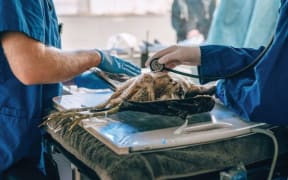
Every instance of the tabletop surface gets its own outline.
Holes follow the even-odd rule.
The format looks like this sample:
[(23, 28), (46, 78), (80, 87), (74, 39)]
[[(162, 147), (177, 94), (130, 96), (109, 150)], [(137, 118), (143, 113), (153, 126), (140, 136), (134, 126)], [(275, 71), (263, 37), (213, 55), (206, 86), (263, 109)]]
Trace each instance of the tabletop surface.
[[(64, 127), (59, 131), (55, 132), (53, 129), (47, 128), (47, 132), (50, 134), (54, 141), (60, 144), (66, 151), (70, 153), (89, 168), (96, 172), (99, 177), (103, 179), (136, 179), (140, 177), (143, 179), (160, 179), (190, 176), (222, 169), (233, 166), (241, 161), (245, 164), (255, 163), (255, 162), (271, 158), (273, 154), (273, 144), (270, 138), (262, 134), (246, 133), (243, 135), (239, 135), (213, 141), (207, 141), (206, 143), (196, 144), (179, 148), (166, 150), (164, 149), (154, 152), (138, 152), (125, 155), (119, 155), (113, 151), (96, 138), (83, 127), (78, 126), (72, 131), (68, 131), (68, 127)], [(280, 145), (280, 152), (286, 152), (288, 148), (286, 139), (287, 132), (276, 128), (275, 133)], [(213, 116), (208, 116), (211, 118), (223, 118), (227, 120), (226, 116), (218, 112), (217, 107), (212, 112)], [(241, 120), (240, 123), (238, 127), (241, 127)], [(182, 121), (180, 125), (184, 123)], [(247, 125), (245, 122), (243, 125)]]

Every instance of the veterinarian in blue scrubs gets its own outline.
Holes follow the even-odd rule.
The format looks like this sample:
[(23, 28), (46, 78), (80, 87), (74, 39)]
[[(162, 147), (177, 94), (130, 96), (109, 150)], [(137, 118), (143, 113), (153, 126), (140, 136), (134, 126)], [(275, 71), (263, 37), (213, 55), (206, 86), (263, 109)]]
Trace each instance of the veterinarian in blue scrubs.
[[(58, 82), (69, 80), (90, 68), (96, 66), (105, 71), (117, 73), (124, 73), (131, 76), (134, 76), (140, 73), (140, 69), (136, 66), (128, 62), (95, 50), (64, 51), (59, 49), (61, 45), (57, 19), (52, 0), (0, 0), (0, 29), (1, 37), (0, 60), (0, 164), (0, 179), (4, 176), (8, 176), (12, 168), (17, 169), (17, 164), (21, 164), (20, 170), (41, 169), (44, 174), (30, 173), (33, 179), (44, 179), (40, 176), (45, 174), (41, 153), (44, 150), (41, 147), (41, 132), (38, 126), (41, 122), (43, 117), (52, 109), (52, 97), (59, 95), (61, 92), (61, 87)], [(25, 177), (17, 177), (20, 179), (25, 179)]]
[[(234, 77), (228, 78), (224, 78), (218, 81), (217, 86), (216, 95), (223, 103), (248, 121), (264, 122), (273, 124), (284, 125), (288, 125), (288, 112), (287, 108), (288, 96), (287, 92), (288, 90), (288, 21), (288, 0), (282, 0), (280, 9), (278, 21), (272, 45), (258, 63), (253, 67)], [(199, 67), (200, 83), (206, 83), (210, 81), (203, 77), (211, 76), (210, 77), (226, 76), (243, 68), (249, 64), (263, 51), (264, 47), (259, 47), (258, 49), (240, 48), (235, 48), (230, 46), (214, 45), (203, 45), (196, 47), (173, 46), (158, 52), (151, 58), (160, 57), (159, 62), (171, 68), (181, 64), (190, 65)], [(148, 67), (150, 60), (146, 64)]]

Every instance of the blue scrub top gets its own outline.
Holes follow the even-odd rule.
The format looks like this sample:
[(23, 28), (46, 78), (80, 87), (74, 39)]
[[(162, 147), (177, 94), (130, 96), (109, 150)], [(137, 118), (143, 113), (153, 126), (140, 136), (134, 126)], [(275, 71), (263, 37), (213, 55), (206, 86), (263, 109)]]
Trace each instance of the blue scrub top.
[[(221, 80), (217, 84), (217, 90), (216, 95), (222, 102), (240, 115), (246, 120), (251, 121), (263, 122), (281, 125), (288, 125), (288, 110), (287, 106), (288, 98), (288, 31), (288, 4), (287, 0), (282, 0), (280, 9), (279, 10), (279, 17), (273, 42), (271, 46), (259, 63), (253, 68), (235, 77)], [(259, 47), (259, 49), (235, 48), (227, 46), (209, 45), (204, 45), (200, 47), (201, 49), (201, 66), (198, 68), (200, 76), (224, 76), (243, 68), (256, 58), (265, 47)], [(200, 82), (202, 83), (206, 83), (205, 79), (201, 77)]]
[[(60, 92), (60, 84), (38, 85), (33, 85), (27, 86), (21, 83), (14, 75), (3, 52), (2, 44), (1, 43), (0, 54), (0, 139), (0, 174), (15, 162), (23, 158), (30, 158), (39, 161), (41, 153), (41, 133), (38, 127), (44, 114), (48, 112), (52, 107), (52, 97), (57, 96)], [(1, 33), (9, 31), (21, 32), (32, 38), (49, 46), (60, 48), (60, 37), (58, 31), (58, 23), (52, 0), (0, 0), (0, 31)]]

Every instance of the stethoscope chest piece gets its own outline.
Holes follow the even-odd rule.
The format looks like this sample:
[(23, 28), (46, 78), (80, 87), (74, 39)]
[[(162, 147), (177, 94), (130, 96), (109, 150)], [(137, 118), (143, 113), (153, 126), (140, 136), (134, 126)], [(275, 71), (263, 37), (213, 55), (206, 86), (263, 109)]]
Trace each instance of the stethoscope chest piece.
[(159, 72), (164, 70), (165, 69), (165, 65), (163, 64), (159, 64), (158, 59), (159, 58), (156, 58), (152, 59), (150, 63), (150, 67), (151, 71), (155, 72)]
[(191, 77), (194, 78), (199, 78), (199, 76), (197, 75), (190, 74), (183, 72), (175, 70), (168, 68), (166, 68), (164, 64), (160, 64), (158, 61), (159, 59), (157, 58), (155, 58), (151, 60), (150, 64), (150, 68), (152, 72), (158, 72), (167, 71), (171, 72), (185, 76)]

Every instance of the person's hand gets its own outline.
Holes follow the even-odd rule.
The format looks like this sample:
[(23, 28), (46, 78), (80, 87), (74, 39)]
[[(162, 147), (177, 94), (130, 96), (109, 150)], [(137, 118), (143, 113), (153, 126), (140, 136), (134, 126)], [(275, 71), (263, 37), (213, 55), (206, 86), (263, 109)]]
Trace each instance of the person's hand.
[(113, 73), (125, 74), (129, 76), (136, 76), (140, 74), (141, 74), (141, 68), (127, 61), (121, 59), (114, 56), (108, 55), (107, 53), (100, 51), (99, 52), (101, 56), (101, 61), (97, 68), (99, 68), (104, 71), (108, 72)]
[(156, 58), (160, 59), (157, 61), (161, 64), (165, 64), (165, 67), (169, 68), (173, 68), (177, 66), (178, 65), (188, 65), (195, 66), (200, 65), (200, 56), (201, 56), (199, 47), (185, 46), (174, 45), (174, 46), (169, 47), (160, 51), (156, 53), (146, 61), (145, 65), (147, 66), (145, 67), (149, 67), (151, 60)]

